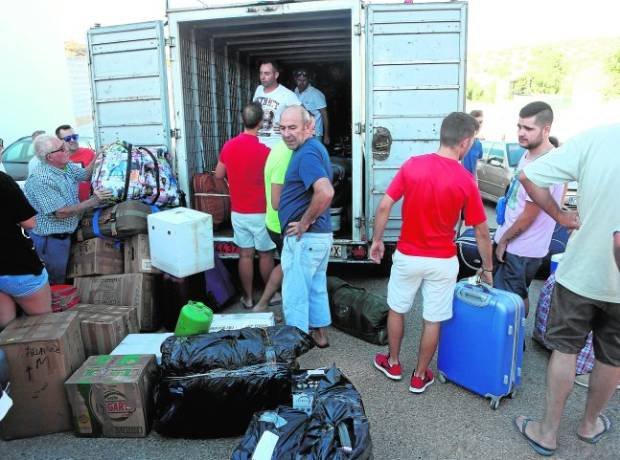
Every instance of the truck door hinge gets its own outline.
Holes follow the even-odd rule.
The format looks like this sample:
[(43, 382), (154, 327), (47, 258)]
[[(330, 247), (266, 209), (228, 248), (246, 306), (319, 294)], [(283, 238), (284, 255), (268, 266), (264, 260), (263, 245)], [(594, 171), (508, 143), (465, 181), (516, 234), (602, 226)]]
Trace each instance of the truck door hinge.
[(357, 122), (359, 123), (355, 123), (355, 134), (361, 134), (365, 132), (365, 124), (363, 123)]
[(170, 129), (170, 134), (171, 138), (178, 139), (182, 136), (181, 135), (180, 129), (176, 128), (172, 129)]
[(356, 23), (354, 27), (354, 35), (356, 36), (360, 36), (364, 31), (364, 27), (360, 24), (362, 23)]
[(362, 228), (364, 225), (365, 227), (366, 220), (365, 216), (355, 217), (355, 224), (356, 228)]
[(164, 40), (165, 45), (171, 47), (171, 48), (175, 46), (175, 41), (174, 37), (169, 37)]

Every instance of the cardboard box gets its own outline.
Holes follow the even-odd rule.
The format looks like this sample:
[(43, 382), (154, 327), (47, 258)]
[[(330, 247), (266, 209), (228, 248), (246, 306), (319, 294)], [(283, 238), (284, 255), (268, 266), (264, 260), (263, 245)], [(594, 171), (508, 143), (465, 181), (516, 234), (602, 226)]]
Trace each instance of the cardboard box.
[(115, 315), (121, 315), (124, 319), (128, 333), (135, 333), (139, 332), (139, 325), (137, 307), (133, 306), (115, 306), (109, 305), (87, 304), (81, 303), (75, 306), (75, 311), (87, 311)]
[(161, 360), (162, 356), (161, 351), (161, 345), (166, 338), (173, 335), (173, 333), (165, 332), (167, 333), (128, 334), (122, 341), (110, 354), (114, 355), (141, 354), (154, 354), (158, 364), (161, 364)]
[(159, 317), (154, 294), (154, 275), (144, 274), (123, 274), (117, 275), (75, 278), (74, 283), (78, 290), (81, 299), (83, 303), (122, 306), (137, 306), (138, 318), (138, 326), (140, 331), (150, 331), (157, 330), (159, 323)]
[(223, 314), (214, 314), (212, 323), (209, 329), (209, 332), (215, 332), (223, 330), (236, 330), (248, 327), (259, 328), (267, 327), (275, 325), (275, 318), (273, 312), (262, 312), (258, 313), (245, 313)]
[(78, 313), (72, 311), (36, 316), (19, 318), (10, 323), (0, 335), (0, 347), (6, 353), (9, 365), (11, 386), (10, 394), (14, 402), (14, 406), (0, 425), (0, 435), (5, 439), (22, 438), (70, 430), (72, 426), (71, 421), (71, 412), (64, 388), (64, 381), (84, 362), (85, 356), (79, 326)]
[(145, 437), (150, 430), (153, 414), (153, 390), (157, 369), (154, 355), (128, 355), (116, 356), (105, 355), (91, 357), (65, 382), (66, 392), (72, 408), (75, 432), (80, 436), (93, 437)]
[(148, 235), (141, 234), (128, 238), (124, 244), (124, 273), (147, 273), (151, 274), (160, 273), (160, 271), (151, 265), (151, 259)]
[(72, 246), (70, 259), (67, 272), (68, 278), (73, 278), (83, 276), (116, 274), (123, 273), (123, 254), (121, 245), (113, 241), (95, 238), (80, 243), (76, 243)]

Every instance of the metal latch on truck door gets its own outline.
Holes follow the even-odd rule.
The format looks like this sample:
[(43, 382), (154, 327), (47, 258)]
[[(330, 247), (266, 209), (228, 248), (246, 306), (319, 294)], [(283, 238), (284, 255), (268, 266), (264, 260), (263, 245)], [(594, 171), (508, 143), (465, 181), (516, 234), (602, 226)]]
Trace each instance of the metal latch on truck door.
[(176, 128), (172, 129), (170, 129), (170, 134), (171, 138), (178, 139), (181, 137), (180, 129)]
[(383, 127), (378, 127), (374, 129), (372, 144), (372, 148), (373, 158), (378, 161), (384, 161), (389, 157), (392, 143), (392, 137), (390, 132), (387, 128)]

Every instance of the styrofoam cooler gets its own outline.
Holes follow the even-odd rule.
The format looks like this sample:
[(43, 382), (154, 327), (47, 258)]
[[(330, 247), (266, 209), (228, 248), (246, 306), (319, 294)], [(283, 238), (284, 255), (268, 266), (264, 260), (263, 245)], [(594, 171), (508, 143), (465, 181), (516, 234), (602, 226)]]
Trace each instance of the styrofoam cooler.
[(178, 278), (183, 278), (193, 274), (199, 273), (214, 267), (214, 253), (212, 219), (211, 214), (180, 207), (148, 215), (148, 224), (149, 243), (151, 252), (151, 265)]
[(438, 351), (438, 368), (440, 381), (448, 380), (491, 400), (491, 407), (496, 410), (502, 397), (512, 396), (521, 383), (521, 372), (525, 327), (524, 302), (518, 295), (488, 286), (461, 281), (456, 285), (453, 304), (453, 318), (442, 323)]

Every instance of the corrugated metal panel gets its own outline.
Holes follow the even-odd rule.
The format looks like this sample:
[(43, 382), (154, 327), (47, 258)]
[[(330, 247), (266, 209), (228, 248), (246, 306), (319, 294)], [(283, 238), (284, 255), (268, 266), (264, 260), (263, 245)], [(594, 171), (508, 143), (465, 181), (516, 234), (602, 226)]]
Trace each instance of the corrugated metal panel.
[[(463, 109), (466, 53), (466, 3), (453, 2), (415, 5), (368, 5), (366, 90), (367, 113), (366, 138), (366, 179), (369, 192), (366, 207), (367, 216), (375, 216), (375, 210), (390, 182), (402, 164), (411, 156), (436, 151), (439, 144), (439, 132), (442, 119), (451, 112)], [(388, 128), (393, 140), (388, 158), (374, 158), (372, 154), (372, 139), (374, 133), (378, 127)], [(398, 237), (402, 222), (400, 202), (393, 208), (385, 233), (385, 241), (395, 241)], [(367, 230), (372, 231), (372, 221)]]
[(170, 136), (164, 36), (162, 23), (158, 21), (117, 26), (93, 28), (88, 31), (91, 83), (95, 124), (94, 131), (96, 147), (121, 139), (137, 145), (170, 149)]

